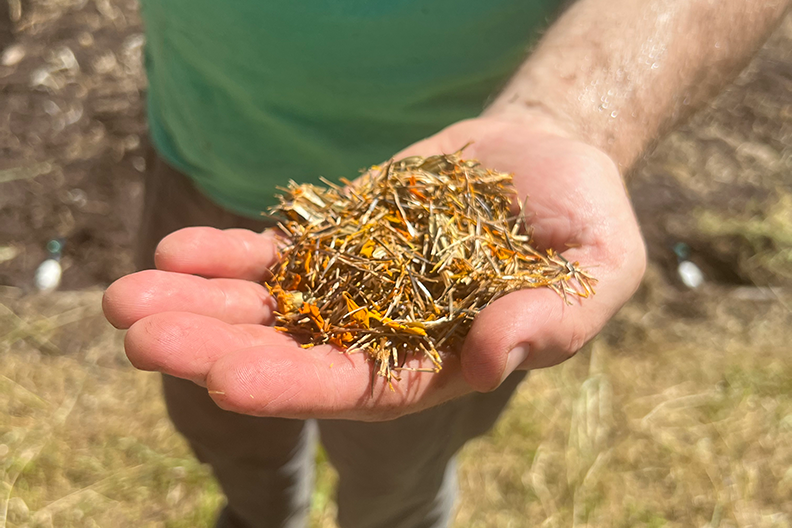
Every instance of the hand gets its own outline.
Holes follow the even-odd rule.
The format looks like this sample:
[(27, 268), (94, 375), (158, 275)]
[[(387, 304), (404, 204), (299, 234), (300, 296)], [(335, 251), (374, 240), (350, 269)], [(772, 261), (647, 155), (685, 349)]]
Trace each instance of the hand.
[(390, 419), (432, 406), (473, 391), (492, 391), (512, 371), (552, 366), (570, 357), (593, 336), (636, 290), (646, 264), (643, 243), (617, 168), (603, 152), (571, 138), (549, 121), (538, 119), (532, 124), (484, 117), (455, 124), (398, 155), (427, 155), (455, 151), (472, 140), (464, 156), (477, 159), (485, 166), (515, 174), (515, 184), (521, 197), (529, 196), (527, 207), (538, 246), (558, 249), (569, 261), (578, 261), (598, 279), (596, 296), (568, 306), (552, 290), (519, 290), (496, 301), (478, 315), (460, 353), (446, 355), (441, 373), (404, 373), (391, 392), (382, 379), (376, 379), (374, 396), (370, 393), (371, 367), (362, 353), (342, 354), (330, 345), (301, 350), (290, 337), (272, 329), (274, 303), (260, 282), (277, 259), (276, 241), (270, 233), (258, 234), (249, 231), (188, 228), (169, 235), (159, 245), (155, 258), (158, 270), (140, 272), (122, 278), (108, 288), (103, 303), (106, 316), (118, 328), (129, 328), (124, 345), (133, 365), (187, 379), (206, 387), (220, 407), (245, 414), (305, 418)]

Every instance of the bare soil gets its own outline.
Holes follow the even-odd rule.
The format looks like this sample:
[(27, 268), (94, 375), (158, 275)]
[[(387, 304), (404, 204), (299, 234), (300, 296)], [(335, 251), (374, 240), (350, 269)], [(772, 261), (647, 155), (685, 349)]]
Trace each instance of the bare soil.
[(130, 253), (140, 209), (146, 135), (142, 57), (143, 38), (135, 2), (107, 2), (61, 1), (24, 3), (27, 10), (16, 24), (14, 44), (25, 55), (15, 66), (0, 66), (0, 219), (0, 246), (12, 247), (17, 256), (0, 263), (0, 284), (29, 288), (37, 265), (46, 257), (45, 245), (49, 239), (65, 238), (63, 290), (105, 286), (118, 277), (133, 270)]

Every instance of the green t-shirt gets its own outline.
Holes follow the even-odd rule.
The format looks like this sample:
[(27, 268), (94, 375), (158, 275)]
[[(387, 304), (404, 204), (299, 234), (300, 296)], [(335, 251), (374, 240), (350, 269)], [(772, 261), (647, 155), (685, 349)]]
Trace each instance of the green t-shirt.
[(557, 10), (559, 0), (142, 0), (142, 13), (147, 33), (146, 60), (149, 83), (148, 100), (149, 124), (154, 145), (169, 163), (190, 176), (211, 199), (234, 212), (254, 217), (274, 202), (275, 187), (288, 181), (315, 182), (319, 176), (353, 178), (363, 167), (386, 160), (394, 153), (456, 121), (479, 114), (488, 98), (502, 87), (526, 55), (529, 46)]

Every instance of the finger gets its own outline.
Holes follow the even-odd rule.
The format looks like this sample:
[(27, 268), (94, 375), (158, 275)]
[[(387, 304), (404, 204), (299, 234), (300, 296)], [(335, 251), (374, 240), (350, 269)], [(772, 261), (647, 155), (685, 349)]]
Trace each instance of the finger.
[(209, 227), (190, 227), (171, 233), (160, 242), (155, 253), (155, 262), (158, 269), (168, 271), (199, 275), (207, 277), (232, 278), (260, 281), (268, 278), (270, 268), (279, 260), (278, 245), (274, 230), (267, 230), (263, 234), (244, 229), (233, 229), (221, 230)]
[(206, 380), (210, 395), (221, 408), (244, 414), (304, 419), (309, 418), (335, 418), (371, 421), (389, 420), (411, 412), (416, 412), (471, 391), (460, 375), (459, 360), (453, 356), (445, 359), (441, 373), (400, 372), (402, 380), (393, 382), (393, 391), (382, 377), (373, 378), (374, 388), (372, 396), (372, 363), (366, 360), (364, 353), (342, 353), (333, 347), (321, 346), (303, 350), (292, 346), (257, 346), (225, 355), (214, 363)]
[(146, 270), (123, 277), (115, 282), (107, 289), (103, 298), (103, 309), (106, 317), (116, 328), (126, 328), (144, 317), (160, 312), (185, 311), (216, 318), (228, 323), (272, 324), (275, 303), (264, 286), (253, 282), (231, 279), (207, 279), (192, 275), (155, 270)]
[[(585, 343), (596, 335), (605, 324), (634, 292), (640, 282), (645, 260), (639, 256), (614, 266), (603, 266), (596, 268), (596, 295), (567, 303), (555, 292), (547, 288), (519, 290), (497, 300), (477, 315), (463, 345), (461, 356), (463, 376), (475, 390), (485, 392), (495, 389), (507, 375), (517, 369), (528, 370), (556, 365), (574, 355)], [(584, 256), (586, 262), (608, 262), (604, 257)], [(588, 254), (597, 253), (596, 250), (567, 252), (570, 258), (582, 253)]]
[(288, 336), (268, 327), (260, 325), (232, 325), (214, 318), (187, 312), (167, 312), (147, 316), (132, 325), (126, 335), (124, 346), (130, 361), (137, 369), (160, 372), (195, 382), (202, 385), (211, 366), (224, 355), (239, 349), (255, 346), (277, 346), (294, 345), (294, 341)]

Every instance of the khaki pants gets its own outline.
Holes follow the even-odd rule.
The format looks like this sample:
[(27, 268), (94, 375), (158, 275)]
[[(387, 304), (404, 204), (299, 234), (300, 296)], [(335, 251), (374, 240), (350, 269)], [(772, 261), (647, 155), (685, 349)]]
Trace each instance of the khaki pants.
[[(295, 528), (305, 526), (311, 497), (314, 453), (317, 440), (321, 441), (339, 475), (338, 501), (338, 521), (341, 528), (435, 528), (447, 526), (451, 520), (456, 492), (455, 454), (469, 440), (484, 433), (491, 428), (525, 374), (519, 372), (509, 377), (495, 392), (471, 394), (438, 407), (387, 422), (371, 423), (337, 420), (304, 421), (246, 416), (222, 410), (215, 405), (204, 389), (188, 381), (163, 376), (164, 393), (169, 413), (176, 427), (187, 439), (199, 459), (211, 465), (227, 497), (227, 504), (218, 521), (217, 527), (282, 527)], [(149, 158), (143, 219), (137, 251), (137, 264), (140, 269), (154, 268), (153, 254), (157, 244), (165, 235), (183, 227), (205, 225), (220, 228), (242, 227), (260, 231), (269, 226), (262, 222), (241, 217), (219, 208), (197, 190), (189, 179), (152, 154)]]

